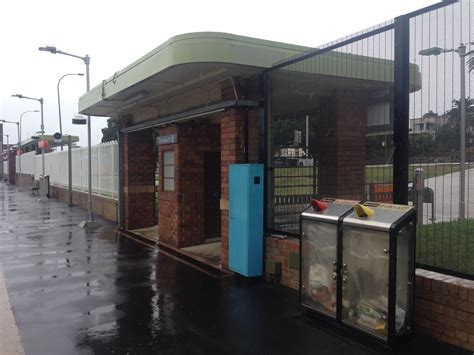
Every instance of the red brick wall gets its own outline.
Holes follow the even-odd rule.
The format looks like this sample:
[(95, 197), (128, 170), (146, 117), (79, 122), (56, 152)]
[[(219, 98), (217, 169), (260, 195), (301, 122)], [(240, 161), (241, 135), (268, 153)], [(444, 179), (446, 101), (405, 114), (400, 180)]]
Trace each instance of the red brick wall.
[[(299, 289), (299, 269), (292, 268), (289, 263), (290, 253), (293, 253), (299, 255), (299, 240), (295, 238), (280, 239), (275, 237), (267, 236), (265, 239), (265, 255), (266, 261), (277, 262), (281, 262), (282, 273), (280, 283), (285, 286), (294, 289)], [(268, 272), (265, 277), (269, 277)]]
[(474, 281), (459, 278), (420, 269), (417, 269), (416, 282), (416, 297), (415, 312), (416, 330), (451, 344), (461, 347), (470, 351), (474, 351)]
[(220, 147), (220, 129), (219, 125), (200, 122), (183, 123), (160, 131), (160, 135), (165, 135), (177, 133), (177, 144), (161, 146), (159, 151), (160, 166), (163, 167), (163, 152), (172, 149), (175, 153), (175, 191), (163, 191), (163, 169), (160, 172), (161, 179), (160, 184), (162, 188), (160, 192), (160, 216), (159, 220), (160, 240), (178, 248), (195, 245), (202, 244), (205, 238), (204, 231), (204, 152), (219, 151)]
[(124, 164), (123, 170), (124, 186), (124, 227), (130, 230), (148, 227), (154, 225), (154, 177), (153, 140), (152, 130), (148, 129), (135, 132), (124, 134), (123, 158)]
[(366, 104), (359, 98), (347, 95), (340, 95), (322, 100), (321, 117), (319, 135), (320, 146), (319, 157), (319, 190), (322, 196), (352, 199), (364, 199), (365, 191), (365, 163)]

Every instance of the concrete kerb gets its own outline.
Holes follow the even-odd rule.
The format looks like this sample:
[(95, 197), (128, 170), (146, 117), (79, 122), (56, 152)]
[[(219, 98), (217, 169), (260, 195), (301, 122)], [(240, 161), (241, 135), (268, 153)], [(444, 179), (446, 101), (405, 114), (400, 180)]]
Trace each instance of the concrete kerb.
[(22, 346), (17, 325), (12, 311), (1, 267), (0, 268), (0, 355), (24, 354), (24, 350)]

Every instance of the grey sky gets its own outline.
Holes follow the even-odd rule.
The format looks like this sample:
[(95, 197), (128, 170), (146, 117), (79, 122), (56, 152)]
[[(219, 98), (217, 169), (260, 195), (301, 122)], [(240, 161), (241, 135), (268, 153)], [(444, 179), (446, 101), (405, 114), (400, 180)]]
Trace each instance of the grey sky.
[[(388, 0), (282, 1), (247, 1), (229, 2), (205, 0), (195, 1), (127, 1), (117, 0), (83, 1), (26, 0), (22, 1), (2, 1), (0, 7), (1, 18), (0, 25), (2, 52), (0, 59), (0, 118), (15, 121), (24, 110), (39, 109), (38, 102), (9, 97), (14, 93), (35, 97), (43, 97), (45, 101), (45, 127), (48, 134), (59, 130), (56, 89), (57, 80), (65, 73), (84, 72), (84, 62), (73, 58), (41, 52), (36, 49), (44, 45), (55, 45), (61, 50), (83, 56), (88, 53), (91, 57), (91, 83), (92, 87), (173, 36), (187, 32), (210, 31), (228, 32), (248, 36), (309, 46), (316, 46), (393, 18), (397, 16), (437, 2), (433, 0)], [(85, 78), (72, 76), (64, 79), (61, 84), (61, 101), (63, 117), (63, 132), (80, 135), (81, 145), (86, 145), (86, 126), (72, 126), (71, 119), (77, 111), (78, 97), (85, 92)], [(24, 115), (23, 138), (39, 130), (39, 114)], [(105, 126), (105, 119), (93, 117), (92, 142), (97, 145), (102, 135), (100, 129)], [(4, 130), (16, 142), (16, 128), (12, 125), (5, 125)]]

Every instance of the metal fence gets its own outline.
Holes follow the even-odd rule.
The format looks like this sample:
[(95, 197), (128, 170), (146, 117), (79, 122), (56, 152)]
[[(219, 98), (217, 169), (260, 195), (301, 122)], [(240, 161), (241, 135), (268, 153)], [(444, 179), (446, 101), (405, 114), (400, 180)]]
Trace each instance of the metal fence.
[(421, 175), (422, 185), (425, 190), (434, 192), (432, 200), (420, 205), (418, 229), (417, 260), (420, 265), (442, 269), (447, 269), (463, 274), (474, 275), (474, 128), (473, 73), (469, 70), (468, 57), (463, 57), (462, 52), (474, 50), (473, 36), (474, 0), (462, 0), (454, 4), (431, 11), (418, 14), (410, 18), (410, 62), (418, 65), (421, 75), (421, 89), (410, 94), (410, 181), (417, 181), (415, 174)]
[[(116, 142), (111, 142), (97, 145), (92, 147), (92, 192), (96, 194), (116, 198), (118, 197), (118, 175), (119, 169), (118, 150), (118, 146)], [(59, 151), (45, 154), (45, 174), (50, 176), (50, 184), (62, 187), (68, 187), (68, 151)], [(87, 147), (72, 149), (72, 181), (73, 189), (79, 191), (88, 191), (88, 156)], [(38, 180), (42, 172), (42, 156), (33, 152), (22, 154), (21, 159), (22, 174), (34, 175), (36, 181)], [(16, 160), (17, 172), (19, 172), (19, 158), (17, 155)]]
[(393, 115), (394, 47), (393, 22), (388, 22), (357, 34), (323, 46), (311, 53), (276, 66), (268, 73), (269, 125), (269, 136), (271, 155), (268, 160), (271, 189), (268, 193), (272, 196), (268, 208), (268, 223), (273, 230), (290, 234), (299, 233), (299, 214), (307, 205), (311, 197), (330, 196), (347, 199), (364, 200), (369, 196), (371, 184), (391, 177), (393, 154)]
[[(311, 52), (276, 64), (266, 74), (266, 119), (268, 123), (267, 225), (270, 230), (290, 234), (298, 232), (298, 215), (308, 198), (326, 196), (350, 199), (414, 204), (418, 200), (417, 263), (422, 267), (470, 278), (474, 277), (474, 103), (472, 88), (474, 60), (461, 55), (474, 49), (472, 21), (474, 13), (474, 0), (459, 0), (440, 3), (319, 47)], [(283, 147), (289, 147), (296, 151), (304, 150), (318, 162), (318, 168), (281, 167)], [(311, 184), (303, 188), (313, 191), (304, 199), (298, 200), (301, 191), (293, 189), (291, 185)], [(308, 137), (304, 147), (301, 136)]]

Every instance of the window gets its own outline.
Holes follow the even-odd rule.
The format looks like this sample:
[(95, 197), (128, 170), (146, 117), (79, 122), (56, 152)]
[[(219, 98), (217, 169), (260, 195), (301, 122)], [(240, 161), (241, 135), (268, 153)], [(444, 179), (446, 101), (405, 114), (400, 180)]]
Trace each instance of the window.
[(175, 184), (174, 175), (175, 166), (174, 157), (174, 151), (165, 151), (163, 155), (164, 167), (164, 190), (167, 191), (174, 191)]

